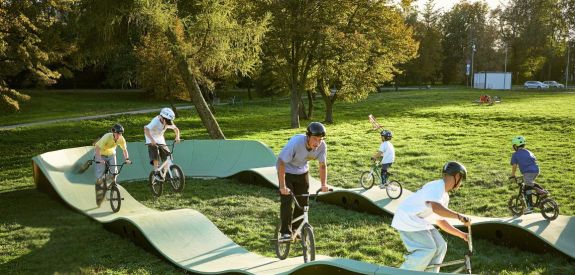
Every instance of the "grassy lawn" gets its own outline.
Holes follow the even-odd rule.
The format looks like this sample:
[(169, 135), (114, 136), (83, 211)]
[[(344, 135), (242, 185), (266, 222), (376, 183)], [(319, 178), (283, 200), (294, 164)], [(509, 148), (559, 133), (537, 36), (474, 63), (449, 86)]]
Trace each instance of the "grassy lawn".
[[(423, 183), (439, 178), (441, 165), (446, 161), (454, 159), (463, 162), (471, 173), (461, 191), (452, 195), (450, 207), (460, 212), (481, 216), (509, 216), (506, 203), (515, 190), (507, 178), (510, 172), (511, 137), (521, 134), (527, 138), (528, 147), (537, 157), (542, 171), (539, 182), (549, 190), (560, 205), (562, 215), (575, 215), (575, 205), (571, 198), (575, 192), (573, 159), (575, 152), (567, 142), (575, 134), (575, 94), (531, 91), (490, 92), (503, 98), (503, 103), (492, 106), (478, 106), (472, 103), (482, 92), (466, 90), (423, 90), (415, 91), (386, 92), (372, 95), (368, 100), (356, 103), (338, 103), (335, 107), (335, 124), (328, 126), (329, 184), (344, 187), (357, 187), (360, 171), (367, 169), (370, 155), (379, 147), (379, 134), (372, 130), (366, 116), (371, 113), (387, 128), (393, 131), (397, 160), (392, 169), (405, 188), (416, 191)], [(91, 121), (72, 122), (0, 131), (0, 159), (3, 169), (0, 185), (0, 273), (178, 273), (183, 272), (156, 256), (107, 231), (100, 225), (34, 189), (29, 158), (47, 151), (86, 145), (115, 122), (121, 122), (126, 129), (127, 141), (143, 141), (142, 127), (150, 120), (149, 115), (129, 115)], [(194, 208), (205, 214), (229, 237), (252, 252), (273, 257), (273, 248), (268, 240), (273, 232), (279, 210), (279, 200), (274, 190), (223, 179), (209, 181), (190, 179), (183, 194), (169, 194), (154, 202), (144, 182), (126, 183), (126, 187), (134, 197), (150, 207), (163, 210), (182, 208)], [(318, 204), (311, 206), (310, 219), (316, 230), (318, 253), (392, 266), (401, 265), (404, 250), (399, 235), (390, 225), (391, 218), (350, 211), (331, 205)], [(304, 128), (289, 129), (289, 107), (285, 100), (232, 106), (216, 106), (218, 121), (228, 139), (255, 139), (266, 143), (277, 153), (292, 134), (304, 132)], [(476, 252), (473, 264), (476, 272), (483, 274), (565, 274), (575, 271), (575, 263), (561, 256), (549, 254), (541, 255), (495, 245), (487, 241), (474, 240)], [(50, 106), (70, 105), (70, 114), (80, 111), (99, 113), (98, 104), (117, 97), (99, 94), (87, 99), (79, 94), (61, 94), (61, 104), (54, 100)], [(184, 139), (206, 139), (207, 135), (197, 115), (193, 110), (182, 110), (177, 122)], [(446, 260), (459, 258), (466, 246), (462, 241), (446, 236), (449, 246)], [(148, 102), (127, 97), (118, 109), (147, 107)], [(44, 117), (42, 107), (37, 107), (19, 114), (32, 120)], [(315, 114), (318, 121), (323, 117), (323, 106), (318, 99)], [(81, 102), (86, 105), (80, 108), (70, 103)], [(317, 168), (314, 163), (311, 173), (317, 176)]]

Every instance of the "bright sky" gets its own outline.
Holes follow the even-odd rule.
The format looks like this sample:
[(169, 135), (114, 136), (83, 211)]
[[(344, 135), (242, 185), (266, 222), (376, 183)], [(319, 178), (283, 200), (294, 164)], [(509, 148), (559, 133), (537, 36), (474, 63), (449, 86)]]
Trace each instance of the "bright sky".
[[(446, 12), (450, 10), (456, 3), (461, 2), (463, 2), (460, 0), (436, 0), (434, 1), (436, 10), (441, 8), (442, 12)], [(490, 9), (494, 9), (502, 3), (506, 4), (509, 0), (468, 0), (468, 2), (475, 2), (482, 1), (486, 2), (489, 6)], [(422, 10), (423, 10), (424, 4), (428, 1), (426, 0), (417, 0), (416, 4), (419, 8), (417, 9)]]

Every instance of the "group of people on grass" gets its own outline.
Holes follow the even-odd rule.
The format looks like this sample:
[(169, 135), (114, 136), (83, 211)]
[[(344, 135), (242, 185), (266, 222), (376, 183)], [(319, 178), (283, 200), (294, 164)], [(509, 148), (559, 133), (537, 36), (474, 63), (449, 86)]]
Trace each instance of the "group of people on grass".
[[(457, 219), (465, 225), (469, 224), (470, 220), (467, 216), (449, 209), (449, 193), (458, 190), (468, 173), (463, 164), (455, 161), (445, 163), (442, 169), (442, 178), (427, 183), (400, 203), (394, 215), (391, 226), (399, 231), (400, 236), (408, 253), (401, 268), (412, 270), (427, 270), (429, 265), (441, 264), (447, 251), (447, 244), (435, 226), (468, 242), (468, 233), (461, 231), (450, 224), (445, 218)], [(319, 173), (322, 192), (327, 192), (327, 145), (325, 141), (326, 129), (321, 122), (312, 122), (307, 126), (306, 133), (293, 135), (279, 153), (276, 165), (280, 195), (281, 242), (291, 240), (292, 228), (298, 228), (298, 224), (292, 224), (292, 219), (301, 215), (303, 210), (293, 207), (290, 192), (296, 195), (309, 194), (309, 160), (319, 161)], [(147, 125), (143, 127), (149, 154), (150, 163), (157, 172), (161, 160), (165, 159), (169, 153), (164, 137), (164, 132), (171, 128), (176, 134), (175, 142), (180, 142), (180, 132), (174, 123), (175, 113), (169, 108), (163, 108), (160, 113)], [(535, 177), (540, 173), (534, 154), (525, 148), (525, 138), (521, 136), (512, 138), (512, 144), (515, 151), (511, 159), (512, 171), (511, 176), (515, 176), (518, 166), (525, 180), (525, 195), (528, 207), (525, 213), (532, 212), (532, 195)], [(104, 172), (103, 160), (115, 165), (115, 146), (121, 146), (126, 162), (130, 161), (125, 139), (121, 136), (124, 130), (118, 123), (112, 127), (111, 132), (103, 136), (95, 145), (95, 157), (100, 163), (96, 168), (96, 186), (104, 185), (100, 179)], [(382, 141), (377, 151), (370, 159), (375, 160), (382, 159), (382, 184), (387, 181), (388, 170), (395, 161), (395, 149), (391, 142), (393, 135), (388, 129), (380, 132)], [(296, 198), (301, 206), (308, 206), (308, 197), (303, 196)], [(439, 266), (430, 271), (439, 272)]]

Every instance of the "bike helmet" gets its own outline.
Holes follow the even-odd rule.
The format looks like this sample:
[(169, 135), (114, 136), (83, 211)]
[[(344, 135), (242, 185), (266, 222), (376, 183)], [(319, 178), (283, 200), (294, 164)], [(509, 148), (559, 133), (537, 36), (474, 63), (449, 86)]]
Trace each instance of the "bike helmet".
[(173, 120), (175, 119), (175, 114), (172, 109), (166, 107), (166, 108), (161, 109), (160, 116), (166, 119), (167, 124), (171, 125)]
[(124, 131), (124, 130), (123, 126), (119, 124), (115, 124), (111, 129), (111, 132), (114, 133), (123, 133)]
[(465, 180), (467, 175), (467, 171), (465, 167), (460, 163), (455, 161), (451, 161), (446, 163), (443, 167), (442, 172), (444, 174), (451, 175), (453, 176), (458, 173), (462, 175), (462, 179), (460, 180)]
[(315, 136), (324, 137), (326, 134), (326, 130), (323, 124), (319, 122), (312, 122), (308, 125), (306, 133), (307, 136)]
[(516, 146), (521, 146), (526, 144), (526, 141), (524, 137), (522, 136), (516, 136), (512, 138), (512, 144)]
[(380, 131), (382, 132), (380, 133), (382, 137), (385, 137), (387, 141), (388, 140), (391, 139), (393, 135), (391, 131), (387, 130), (382, 130), (384, 131)]

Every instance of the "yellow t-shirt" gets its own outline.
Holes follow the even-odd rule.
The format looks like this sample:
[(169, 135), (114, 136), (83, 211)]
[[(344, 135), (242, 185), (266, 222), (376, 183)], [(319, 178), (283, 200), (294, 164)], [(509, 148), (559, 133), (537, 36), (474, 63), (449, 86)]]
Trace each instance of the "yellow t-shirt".
[(123, 136), (120, 136), (118, 140), (114, 142), (114, 138), (113, 133), (107, 133), (102, 136), (98, 142), (94, 145), (100, 147), (100, 154), (104, 156), (110, 156), (115, 155), (116, 148), (118, 145), (124, 150), (128, 149), (127, 148), (126, 142)]

